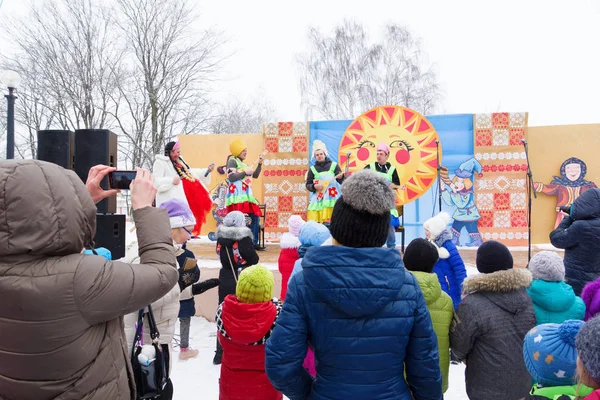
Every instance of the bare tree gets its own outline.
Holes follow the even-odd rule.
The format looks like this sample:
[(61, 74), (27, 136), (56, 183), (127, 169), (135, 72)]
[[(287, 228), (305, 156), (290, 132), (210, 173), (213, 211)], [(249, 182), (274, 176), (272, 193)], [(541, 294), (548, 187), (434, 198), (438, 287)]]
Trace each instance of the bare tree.
[(432, 111), (439, 97), (439, 90), (432, 67), (424, 67), (420, 41), (414, 38), (406, 28), (395, 25), (388, 25), (385, 30), (385, 39), (380, 43), (371, 43), (363, 25), (347, 20), (336, 27), (332, 36), (326, 36), (314, 27), (309, 30), (309, 38), (312, 47), (310, 52), (298, 56), (302, 102), (307, 118), (348, 119), (353, 118), (361, 112), (378, 105), (404, 105), (425, 113)]
[(221, 35), (210, 30), (198, 31), (194, 28), (198, 20), (187, 0), (117, 0), (121, 18), (117, 21), (132, 56), (126, 65), (126, 78), (119, 83), (119, 108), (115, 114), (118, 123), (128, 140), (130, 160), (133, 165), (151, 165), (155, 154), (160, 153), (166, 141), (174, 135), (198, 132), (206, 126), (209, 120), (208, 108), (211, 85), (215, 78), (217, 67), (223, 59), (218, 56), (218, 50), (223, 41)]
[[(26, 70), (35, 73), (35, 87), (30, 87), (32, 95), (52, 109), (54, 122), (64, 129), (103, 128), (109, 124), (110, 95), (116, 88), (117, 77), (114, 73), (113, 65), (118, 64), (122, 54), (117, 45), (117, 36), (112, 33), (108, 11), (92, 0), (50, 0), (42, 2), (31, 2), (29, 13), (23, 18), (15, 21), (11, 29), (13, 39), (19, 51), (19, 56), (4, 61), (28, 66)], [(41, 104), (23, 100), (22, 105), (28, 104), (31, 108), (27, 112), (37, 113), (41, 108), (35, 108)], [(30, 116), (33, 120), (41, 118), (38, 114)]]
[(260, 133), (262, 130), (262, 125), (276, 118), (274, 109), (270, 101), (266, 100), (263, 95), (258, 94), (246, 101), (239, 98), (232, 99), (218, 106), (210, 125), (210, 133), (219, 134), (248, 133)]

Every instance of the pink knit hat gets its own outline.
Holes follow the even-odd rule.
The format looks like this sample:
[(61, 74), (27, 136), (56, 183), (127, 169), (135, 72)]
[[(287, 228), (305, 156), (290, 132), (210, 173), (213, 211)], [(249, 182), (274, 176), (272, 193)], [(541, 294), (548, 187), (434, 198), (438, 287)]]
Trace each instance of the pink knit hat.
[(305, 223), (305, 221), (298, 215), (293, 215), (289, 217), (288, 221), (289, 231), (292, 235), (297, 237), (299, 234), (300, 230)]
[(385, 142), (380, 142), (377, 148), (377, 151), (382, 151), (386, 153), (387, 154), (389, 154), (389, 150), (388, 146)]
[(173, 150), (177, 150), (180, 149), (180, 143), (178, 140), (173, 147)]

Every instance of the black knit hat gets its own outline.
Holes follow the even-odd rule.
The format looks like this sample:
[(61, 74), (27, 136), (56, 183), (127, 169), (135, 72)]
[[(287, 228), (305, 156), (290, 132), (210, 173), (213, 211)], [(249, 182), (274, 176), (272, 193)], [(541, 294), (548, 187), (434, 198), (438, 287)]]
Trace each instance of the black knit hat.
[(390, 186), (390, 182), (381, 174), (368, 169), (359, 171), (351, 175), (343, 184), (341, 188), (342, 196), (336, 201), (331, 218), (330, 229), (333, 238), (343, 246), (359, 248), (366, 247), (381, 247), (386, 241), (391, 218), (390, 211), (395, 205), (395, 195)]
[(485, 274), (503, 270), (513, 269), (513, 258), (508, 248), (502, 243), (495, 241), (488, 241), (480, 245), (477, 251), (476, 260), (476, 264), (478, 271)]
[(417, 271), (431, 273), (439, 257), (437, 248), (434, 244), (423, 238), (416, 238), (407, 247), (405, 251), (403, 260), (405, 265), (405, 268), (410, 271)]

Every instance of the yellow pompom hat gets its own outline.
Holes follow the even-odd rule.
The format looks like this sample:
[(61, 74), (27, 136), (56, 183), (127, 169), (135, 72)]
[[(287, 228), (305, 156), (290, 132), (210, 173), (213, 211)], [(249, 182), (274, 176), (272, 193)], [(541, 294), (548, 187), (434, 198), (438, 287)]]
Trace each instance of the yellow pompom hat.
[(254, 304), (269, 301), (273, 298), (273, 294), (274, 278), (272, 272), (267, 268), (260, 264), (258, 264), (244, 269), (240, 275), (239, 278), (236, 289), (236, 296), (241, 303)]
[(231, 154), (235, 157), (237, 157), (247, 148), (246, 144), (240, 139), (238, 138), (236, 139), (230, 143), (230, 150)]

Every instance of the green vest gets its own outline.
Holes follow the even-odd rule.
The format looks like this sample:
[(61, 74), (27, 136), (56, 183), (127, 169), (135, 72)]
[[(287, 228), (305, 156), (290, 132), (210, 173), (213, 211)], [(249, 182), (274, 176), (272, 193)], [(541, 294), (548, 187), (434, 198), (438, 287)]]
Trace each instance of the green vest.
[[(370, 169), (385, 176), (388, 181), (391, 182), (393, 181), (393, 174), (396, 169), (393, 165), (388, 169), (387, 173), (384, 173), (376, 169), (376, 164), (375, 162), (370, 164)], [(392, 216), (396, 218), (398, 218), (399, 217), (398, 212), (396, 208), (394, 208), (390, 210)]]

